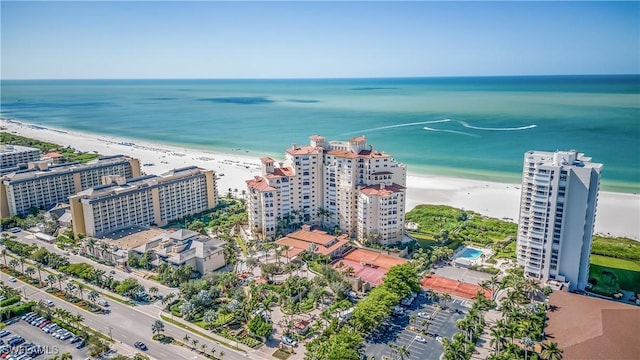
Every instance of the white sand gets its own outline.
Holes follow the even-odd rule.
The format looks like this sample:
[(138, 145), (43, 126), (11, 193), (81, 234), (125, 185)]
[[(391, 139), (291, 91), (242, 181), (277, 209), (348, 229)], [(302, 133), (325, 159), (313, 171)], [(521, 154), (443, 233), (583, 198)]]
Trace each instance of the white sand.
[[(81, 151), (94, 151), (106, 155), (125, 154), (140, 159), (141, 164), (155, 164), (141, 166), (144, 173), (157, 174), (176, 168), (193, 165), (216, 171), (220, 177), (218, 184), (220, 194), (226, 194), (229, 188), (238, 190), (238, 194), (246, 188), (245, 180), (261, 174), (259, 159), (242, 155), (242, 152), (216, 153), (148, 143), (137, 141), (42, 127), (16, 121), (3, 119), (0, 124), (10, 133), (72, 147)], [(407, 179), (407, 211), (419, 204), (443, 204), (479, 212), (488, 216), (516, 221), (518, 217), (520, 190), (519, 184), (510, 184), (426, 175), (409, 173)], [(608, 192), (600, 192), (595, 232), (613, 236), (622, 236), (640, 240), (640, 195)], [(122, 143), (134, 143), (129, 146)]]

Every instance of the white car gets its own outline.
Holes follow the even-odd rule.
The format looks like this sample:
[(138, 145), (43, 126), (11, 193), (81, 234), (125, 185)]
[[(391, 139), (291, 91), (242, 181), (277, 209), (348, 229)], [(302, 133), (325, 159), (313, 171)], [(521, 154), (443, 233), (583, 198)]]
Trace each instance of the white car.
[(11, 276), (12, 277), (10, 277), (7, 279), (11, 282), (16, 282), (17, 280), (16, 278)]
[(416, 339), (414, 340), (422, 343), (426, 343), (428, 341), (425, 338), (419, 335), (416, 335), (414, 339)]
[(441, 336), (437, 336), (436, 339), (438, 342), (442, 343), (443, 338)]
[(45, 300), (46, 305), (50, 307), (51, 307), (55, 306), (54, 302), (52, 300), (46, 299), (48, 300)]
[(431, 320), (431, 316), (426, 312), (419, 312), (417, 315), (418, 317), (423, 318), (430, 320)]

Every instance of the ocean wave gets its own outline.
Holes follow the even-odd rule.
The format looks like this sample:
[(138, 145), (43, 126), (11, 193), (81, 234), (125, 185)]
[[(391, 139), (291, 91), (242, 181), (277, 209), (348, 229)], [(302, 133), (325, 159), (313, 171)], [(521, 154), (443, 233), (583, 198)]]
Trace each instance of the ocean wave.
[(379, 127), (366, 129), (347, 133), (344, 135), (362, 134), (360, 133), (369, 132), (383, 130), (387, 129), (403, 127), (428, 124), (448, 122), (452, 120), (450, 119), (443, 119), (439, 120), (435, 120), (419, 122), (406, 123)]
[(424, 130), (436, 132), (444, 132), (462, 135), (473, 137), (480, 137), (479, 135), (458, 131), (453, 130), (441, 129), (435, 129), (428, 127), (423, 127)]
[(536, 127), (538, 126), (534, 124), (520, 127), (508, 128), (492, 128), (473, 126), (464, 121), (456, 121), (459, 123), (464, 127), (467, 128), (479, 130), (492, 131), (511, 131), (524, 130), (531, 129)]

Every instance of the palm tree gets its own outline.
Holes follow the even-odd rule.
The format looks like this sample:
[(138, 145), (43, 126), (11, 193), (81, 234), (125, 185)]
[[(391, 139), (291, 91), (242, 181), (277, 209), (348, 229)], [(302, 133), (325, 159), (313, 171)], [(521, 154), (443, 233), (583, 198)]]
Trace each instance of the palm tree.
[(318, 247), (317, 246), (315, 243), (310, 243), (307, 250), (311, 254), (312, 260), (315, 256), (315, 252), (316, 252)]
[(199, 341), (198, 339), (192, 339), (191, 344), (192, 342), (192, 348), (194, 351), (197, 347), (197, 343), (198, 345)]
[(183, 336), (183, 340), (185, 344), (186, 345), (190, 339), (189, 335), (188, 334), (185, 334), (184, 338)]
[[(108, 260), (105, 258), (105, 254), (109, 249), (109, 245), (107, 243), (103, 242), (101, 242), (100, 245), (100, 249), (102, 258), (105, 260)], [(109, 259), (108, 261), (110, 261)]]
[(220, 351), (220, 359), (222, 359), (224, 357), (225, 353), (224, 351)]
[(555, 342), (551, 342), (547, 343), (543, 343), (543, 349), (541, 353), (541, 358), (545, 360), (560, 360), (562, 359), (564, 350), (558, 347), (558, 344)]
[(44, 266), (40, 263), (36, 263), (36, 268), (38, 272), (39, 278), (39, 284), (42, 284), (41, 270), (43, 267)]
[(29, 265), (25, 271), (25, 273), (28, 277), (32, 277), (36, 272), (36, 269), (30, 266)]
[(66, 285), (66, 292), (69, 292), (67, 293), (72, 294), (75, 290), (76, 287), (75, 286), (72, 282), (68, 282)]
[(24, 272), (24, 265), (26, 261), (26, 258), (24, 256), (20, 256), (19, 258), (19, 262), (21, 266), (22, 272), (23, 274)]
[(205, 354), (206, 349), (208, 346), (207, 344), (203, 343), (203, 345), (202, 343), (200, 347), (201, 349), (201, 353), (204, 354)]
[(410, 356), (410, 353), (406, 345), (404, 345), (396, 347), (397, 359), (402, 360), (406, 359), (404, 358)]
[(163, 297), (163, 298), (161, 301), (162, 304), (165, 305), (169, 304), (176, 296), (176, 294), (174, 293), (170, 293)]
[(62, 286), (62, 282), (68, 277), (65, 274), (61, 273), (60, 272), (57, 276), (57, 281), (58, 279), (60, 291), (63, 291)]
[(5, 267), (7, 267), (7, 260), (6, 258), (7, 252), (6, 248), (3, 248), (1, 251), (2, 257), (3, 255)]
[(152, 333), (155, 334), (153, 335), (162, 333), (165, 329), (164, 324), (163, 322), (159, 320), (155, 320), (151, 327)]
[(93, 290), (88, 293), (88, 299), (94, 303), (94, 305), (99, 295), (97, 291)]
[(11, 271), (14, 271), (15, 269), (19, 264), (18, 260), (14, 259), (11, 259), (8, 264), (9, 267)]
[(76, 323), (76, 327), (79, 327), (79, 323), (83, 321), (84, 321), (84, 317), (79, 313), (75, 314), (77, 315), (72, 315), (71, 320)]
[(211, 352), (212, 357), (215, 357), (216, 350), (217, 349), (213, 348), (212, 347)]
[(446, 305), (449, 300), (451, 300), (451, 295), (447, 293), (443, 293), (440, 298), (443, 302), (443, 308), (444, 308), (448, 307)]
[(505, 344), (504, 339), (504, 332), (501, 328), (500, 326), (493, 326), (490, 330), (491, 339), (490, 346), (494, 346), (495, 344), (495, 348), (496, 356), (500, 354), (501, 345)]
[[(95, 256), (94, 252), (96, 243), (96, 241), (94, 238), (90, 238), (86, 241), (86, 245), (88, 249), (90, 254), (93, 256)], [(85, 251), (86, 253), (86, 250)]]
[(53, 274), (48, 274), (45, 280), (49, 287), (52, 287), (55, 282), (57, 281), (57, 277)]
[(105, 273), (105, 271), (100, 269), (94, 269), (93, 274), (94, 279), (96, 283), (99, 287), (101, 287), (102, 279)]
[(158, 287), (154, 286), (152, 286), (148, 289), (148, 293), (153, 296), (157, 295), (157, 294), (159, 291)]
[(77, 286), (77, 289), (80, 295), (81, 300), (83, 300), (83, 292), (85, 288), (85, 287), (86, 286), (81, 283), (80, 282)]
[(520, 339), (521, 344), (524, 346), (525, 354), (525, 359), (523, 360), (527, 360), (528, 351), (532, 348), (534, 344), (535, 344), (531, 338), (527, 337), (522, 337), (524, 338)]

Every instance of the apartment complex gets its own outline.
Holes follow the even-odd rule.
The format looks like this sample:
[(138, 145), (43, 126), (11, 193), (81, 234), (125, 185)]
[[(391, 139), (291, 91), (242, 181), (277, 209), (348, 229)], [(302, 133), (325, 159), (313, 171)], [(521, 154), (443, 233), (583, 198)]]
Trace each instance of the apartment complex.
[(21, 164), (27, 164), (28, 162), (40, 160), (41, 154), (39, 149), (16, 145), (8, 144), (0, 144), (0, 169), (4, 169), (11, 168), (15, 167)]
[(92, 236), (98, 234), (103, 234), (124, 227), (134, 225), (153, 225), (162, 226), (173, 220), (182, 218), (215, 207), (218, 199), (214, 172), (193, 166), (173, 170), (158, 176), (152, 175), (129, 179), (122, 177), (105, 177), (104, 184), (81, 192), (69, 198), (71, 207), (72, 219), (74, 233), (82, 233)]
[(140, 177), (140, 167), (139, 160), (122, 155), (102, 157), (86, 163), (79, 163), (75, 162), (52, 165), (46, 160), (29, 162), (27, 169), (9, 173), (0, 177), (0, 217), (26, 214), (33, 207), (45, 207), (68, 201), (69, 196), (79, 192), (101, 184), (103, 176), (121, 176), (127, 178)]
[(583, 290), (588, 281), (589, 263), (602, 164), (592, 163), (590, 158), (574, 150), (553, 152), (531, 151), (527, 152), (524, 157), (521, 203), (517, 242), (517, 260), (519, 265), (524, 266), (525, 275), (544, 281), (549, 280), (569, 282), (569, 288)]
[(298, 147), (295, 143), (285, 153), (285, 161), (276, 166), (274, 160), (268, 157), (262, 158), (262, 175), (247, 181), (248, 191), (248, 211), (249, 223), (253, 233), (261, 238), (274, 238), (279, 229), (285, 229), (291, 224), (308, 224), (330, 229), (338, 228), (351, 236), (360, 239), (368, 238), (383, 244), (395, 243), (402, 239), (404, 224), (406, 167), (384, 152), (376, 151), (371, 145), (367, 146), (365, 137), (358, 137), (345, 141), (328, 141), (322, 136), (315, 135), (310, 137), (310, 145)]

